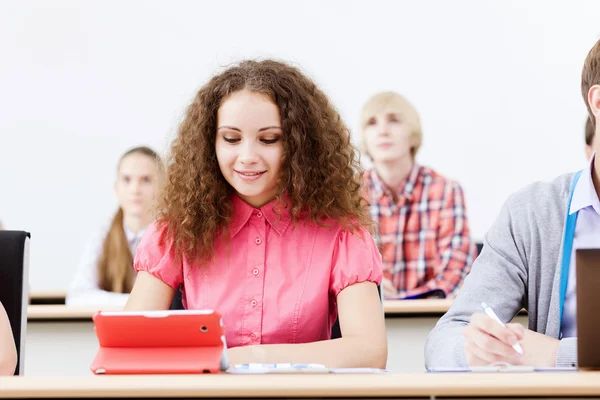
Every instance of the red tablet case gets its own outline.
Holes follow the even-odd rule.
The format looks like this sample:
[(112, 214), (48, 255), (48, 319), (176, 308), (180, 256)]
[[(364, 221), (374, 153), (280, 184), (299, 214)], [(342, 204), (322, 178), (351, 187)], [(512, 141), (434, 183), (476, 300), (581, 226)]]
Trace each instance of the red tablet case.
[(196, 311), (179, 310), (173, 311), (123, 312), (98, 312), (93, 317), (94, 324), (100, 347), (91, 367), (92, 372), (99, 374), (185, 374), (218, 373), (224, 364), (226, 348), (221, 315), (213, 311)]

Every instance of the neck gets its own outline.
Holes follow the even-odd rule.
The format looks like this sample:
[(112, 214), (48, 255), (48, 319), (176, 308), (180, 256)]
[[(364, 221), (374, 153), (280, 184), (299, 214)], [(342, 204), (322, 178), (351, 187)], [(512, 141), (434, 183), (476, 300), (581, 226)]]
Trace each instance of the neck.
[(400, 188), (408, 177), (414, 165), (414, 160), (410, 157), (404, 157), (400, 159), (392, 161), (375, 163), (375, 169), (384, 184), (394, 192)]
[(139, 216), (135, 215), (124, 215), (124, 225), (131, 231), (136, 234), (147, 227), (152, 221), (152, 216), (150, 215)]

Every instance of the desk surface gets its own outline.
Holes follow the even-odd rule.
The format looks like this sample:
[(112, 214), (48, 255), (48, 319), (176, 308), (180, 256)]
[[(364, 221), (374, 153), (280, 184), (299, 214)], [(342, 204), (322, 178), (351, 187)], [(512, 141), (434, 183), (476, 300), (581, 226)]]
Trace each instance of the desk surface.
[[(451, 304), (452, 300), (442, 300), (433, 299), (429, 300), (412, 300), (390, 301), (384, 301), (384, 307), (386, 316), (407, 316), (428, 314), (433, 315), (440, 315), (446, 312)], [(45, 320), (82, 320), (91, 319), (92, 316), (100, 307), (74, 307), (62, 305), (28, 305), (28, 321)], [(117, 311), (115, 308), (105, 308), (106, 310)]]
[(30, 293), (30, 299), (33, 300), (43, 300), (47, 299), (52, 300), (64, 300), (66, 296), (66, 292), (62, 291), (36, 291)]
[(120, 376), (52, 377), (13, 377), (0, 379), (0, 398), (15, 398), (30, 397), (41, 398), (64, 397), (169, 397), (254, 398), (258, 397), (287, 398), (341, 397), (348, 398), (457, 396), (474, 397), (492, 396), (497, 397), (509, 397), (544, 396), (557, 397), (600, 396), (600, 372), (557, 373), (493, 374), (484, 373), (476, 374), (457, 373), (425, 374), (324, 375), (210, 375), (196, 376), (190, 375)]
[[(92, 316), (99, 310), (99, 307), (73, 307), (62, 305), (28, 305), (28, 321), (43, 320), (91, 320)], [(109, 311), (118, 311), (122, 309), (118, 308), (113, 308), (105, 307), (102, 309)]]

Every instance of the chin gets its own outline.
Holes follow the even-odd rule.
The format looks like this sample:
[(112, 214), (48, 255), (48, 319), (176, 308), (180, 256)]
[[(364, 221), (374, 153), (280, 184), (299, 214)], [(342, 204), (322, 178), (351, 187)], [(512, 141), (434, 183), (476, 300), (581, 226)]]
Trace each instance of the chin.
[(263, 191), (249, 190), (239, 190), (236, 188), (234, 188), (239, 196), (246, 197), (244, 198), (250, 199), (257, 198), (262, 196), (264, 192)]
[(145, 215), (148, 211), (146, 208), (135, 206), (137, 207), (132, 207), (129, 209), (124, 211), (124, 213), (130, 216), (135, 217), (141, 217)]
[(395, 155), (387, 155), (385, 156), (381, 156), (377, 158), (374, 158), (373, 161), (375, 163), (383, 163), (392, 162), (398, 160), (399, 157)]

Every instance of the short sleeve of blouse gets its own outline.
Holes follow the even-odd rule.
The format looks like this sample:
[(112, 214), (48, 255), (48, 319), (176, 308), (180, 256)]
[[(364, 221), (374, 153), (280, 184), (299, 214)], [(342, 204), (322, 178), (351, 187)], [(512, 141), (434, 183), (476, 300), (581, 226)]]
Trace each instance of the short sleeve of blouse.
[(380, 253), (371, 234), (365, 228), (360, 228), (356, 233), (343, 230), (339, 233), (333, 255), (330, 284), (330, 292), (336, 296), (345, 288), (354, 284), (369, 281), (380, 285), (382, 281), (382, 261)]
[(183, 274), (182, 263), (176, 261), (173, 243), (166, 238), (167, 228), (166, 224), (159, 224), (155, 221), (147, 229), (138, 246), (134, 260), (134, 267), (137, 272), (144, 271), (154, 276), (177, 291), (183, 280)]

